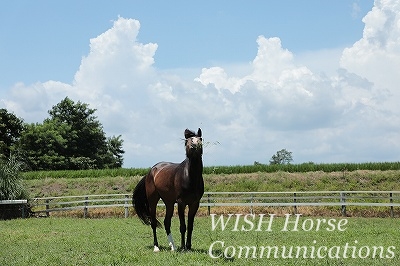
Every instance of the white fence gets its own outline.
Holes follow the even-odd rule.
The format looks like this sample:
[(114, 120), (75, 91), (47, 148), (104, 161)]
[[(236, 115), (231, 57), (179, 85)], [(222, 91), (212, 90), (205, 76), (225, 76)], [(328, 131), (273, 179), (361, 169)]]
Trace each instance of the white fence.
[[(201, 207), (207, 207), (210, 215), (212, 207), (248, 207), (251, 214), (254, 207), (292, 207), (294, 213), (297, 213), (297, 207), (304, 206), (312, 206), (316, 207), (329, 206), (337, 206), (340, 210), (343, 216), (346, 216), (346, 206), (353, 206), (376, 207), (387, 207), (391, 217), (394, 217), (394, 207), (400, 207), (400, 191), (301, 191), (297, 192), (205, 192), (200, 204)], [(103, 195), (69, 196), (61, 197), (34, 198), (32, 204), (32, 209), (34, 213), (39, 214), (44, 213), (47, 217), (52, 212), (76, 210), (83, 210), (83, 217), (87, 217), (89, 213), (89, 209), (98, 208), (123, 207), (127, 218), (129, 214), (129, 209), (132, 205), (131, 194), (105, 194)], [(164, 206), (161, 200), (158, 206)]]
[(86, 218), (88, 215), (89, 209), (94, 208), (124, 207), (125, 213), (125, 217), (128, 217), (129, 209), (132, 205), (132, 194), (104, 194), (102, 195), (94, 195), (74, 196), (52, 197), (38, 198), (34, 198), (32, 204), (32, 211), (36, 214), (44, 213), (49, 217), (51, 212), (67, 211), (76, 210), (83, 210), (83, 216)]

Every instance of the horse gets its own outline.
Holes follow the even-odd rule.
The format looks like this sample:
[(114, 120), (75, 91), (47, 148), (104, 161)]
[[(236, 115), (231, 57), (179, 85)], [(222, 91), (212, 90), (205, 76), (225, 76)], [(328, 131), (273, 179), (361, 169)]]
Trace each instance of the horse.
[[(151, 225), (154, 239), (154, 252), (160, 251), (156, 232), (156, 227), (163, 227), (156, 217), (156, 208), (160, 197), (165, 205), (166, 209), (164, 225), (169, 245), (172, 251), (176, 250), (170, 228), (175, 202), (178, 206), (178, 213), (180, 222), (181, 246), (181, 250), (191, 250), (194, 219), (198, 209), (200, 200), (204, 193), (204, 183), (202, 175), (203, 168), (202, 157), (203, 150), (202, 139), (202, 132), (200, 127), (196, 133), (188, 129), (184, 130), (186, 155), (186, 159), (180, 163), (162, 162), (155, 164), (136, 186), (133, 192), (132, 201), (135, 210), (138, 216), (144, 224)], [(185, 244), (186, 225), (185, 222), (185, 210), (187, 205), (188, 207), (188, 216), (187, 239)]]

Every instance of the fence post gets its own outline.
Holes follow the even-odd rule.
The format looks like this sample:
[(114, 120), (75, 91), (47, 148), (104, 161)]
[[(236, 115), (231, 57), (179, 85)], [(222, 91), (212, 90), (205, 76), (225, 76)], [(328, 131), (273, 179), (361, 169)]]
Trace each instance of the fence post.
[[(394, 218), (394, 210), (393, 206), (394, 205), (390, 206), (390, 214), (391, 218)], [(393, 203), (393, 194), (394, 193), (390, 192), (390, 203)]]
[[(342, 192), (340, 192), (340, 202), (343, 203), (347, 202), (346, 201), (346, 193)], [(341, 210), (342, 216), (347, 216), (346, 213), (346, 205), (344, 204), (341, 206)]]
[(125, 207), (124, 205), (125, 213), (125, 218), (128, 218), (129, 212), (129, 207), (128, 203), (129, 199), (128, 195), (125, 195)]
[(46, 217), (49, 217), (50, 216), (50, 212), (48, 210), (50, 209), (49, 204), (50, 200), (48, 199), (46, 199)]
[[(292, 214), (297, 214), (297, 207), (295, 203), (293, 207), (293, 211), (294, 213)], [(293, 197), (293, 202), (296, 203), (297, 201), (296, 194), (294, 191), (293, 195), (294, 199)]]
[(210, 210), (211, 206), (210, 203), (210, 194), (207, 194), (208, 209), (208, 216), (210, 216)]
[(21, 214), (22, 218), (26, 218), (25, 213), (25, 208), (26, 204), (22, 204), (21, 209)]
[(254, 196), (252, 193), (251, 198), (251, 200), (250, 213), (253, 214), (253, 202)]
[(88, 207), (87, 209), (88, 203), (88, 196), (85, 196), (84, 209), (84, 218), (87, 218), (88, 214)]

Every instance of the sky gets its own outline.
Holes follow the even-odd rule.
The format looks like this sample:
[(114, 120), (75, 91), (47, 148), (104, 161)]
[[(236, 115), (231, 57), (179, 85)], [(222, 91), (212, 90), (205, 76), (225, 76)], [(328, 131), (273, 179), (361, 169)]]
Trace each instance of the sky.
[(400, 161), (400, 74), (400, 2), (391, 0), (290, 1), (286, 0), (252, 1), (75, 1), (15, 1), (2, 1), (0, 11), (0, 107), (14, 113), (28, 123), (42, 123), (51, 108), (67, 96), (72, 100), (87, 103), (93, 109), (107, 136), (123, 136), (124, 167), (149, 167), (160, 161), (181, 162), (184, 158), (184, 130), (202, 128), (205, 143), (203, 159), (205, 166), (234, 165), (248, 165), (254, 162), (267, 163), (278, 150), (285, 149), (292, 152), (294, 163), (314, 162), (324, 163)]

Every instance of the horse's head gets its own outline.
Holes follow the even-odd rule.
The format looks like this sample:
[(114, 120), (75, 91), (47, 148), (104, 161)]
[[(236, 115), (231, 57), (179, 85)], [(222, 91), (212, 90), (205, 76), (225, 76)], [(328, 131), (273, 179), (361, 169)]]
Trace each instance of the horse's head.
[(185, 137), (185, 141), (186, 153), (187, 157), (191, 158), (195, 157), (199, 157), (201, 156), (203, 152), (202, 137), (202, 132), (200, 128), (199, 127), (197, 134), (194, 132), (188, 129), (186, 129), (184, 133)]

